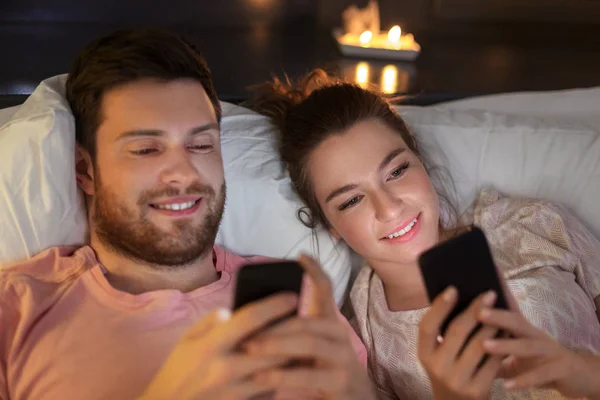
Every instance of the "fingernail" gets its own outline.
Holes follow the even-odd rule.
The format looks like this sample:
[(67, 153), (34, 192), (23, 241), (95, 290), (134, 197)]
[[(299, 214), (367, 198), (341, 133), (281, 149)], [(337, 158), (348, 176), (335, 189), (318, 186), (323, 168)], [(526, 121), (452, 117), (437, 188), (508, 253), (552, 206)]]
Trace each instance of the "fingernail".
[(496, 348), (496, 343), (494, 340), (488, 339), (483, 342), (483, 346), (485, 349), (492, 350), (495, 346)]
[(505, 388), (510, 389), (511, 389), (515, 388), (516, 384), (516, 381), (514, 380), (506, 380), (504, 383)]
[(484, 305), (489, 306), (493, 306), (494, 303), (496, 299), (496, 293), (493, 291), (488, 291), (484, 296), (483, 301)]
[(445, 290), (443, 295), (443, 299), (448, 302), (453, 301), (457, 294), (457, 290), (455, 287), (451, 286)]
[(229, 309), (221, 308), (217, 310), (216, 315), (217, 319), (222, 322), (228, 321), (231, 317), (231, 312)]

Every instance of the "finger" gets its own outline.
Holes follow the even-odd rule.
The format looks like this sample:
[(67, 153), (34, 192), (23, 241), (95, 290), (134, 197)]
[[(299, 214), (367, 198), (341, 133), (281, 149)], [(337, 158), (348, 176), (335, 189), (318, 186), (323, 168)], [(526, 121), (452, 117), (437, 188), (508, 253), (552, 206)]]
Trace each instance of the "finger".
[(244, 381), (233, 385), (217, 388), (207, 393), (203, 388), (199, 388), (198, 392), (188, 398), (201, 399), (247, 399), (264, 398), (258, 396), (263, 396), (274, 392), (273, 388), (257, 382), (251, 381)]
[(239, 343), (242, 340), (266, 325), (285, 316), (294, 311), (297, 306), (298, 300), (296, 294), (277, 294), (267, 298), (247, 305), (238, 310), (231, 318), (228, 322), (221, 324), (210, 332), (210, 338), (207, 342), (211, 344), (209, 351), (226, 351), (234, 349)]
[(485, 341), (483, 344), (484, 348), (489, 354), (500, 355), (511, 355), (515, 357), (522, 358), (545, 356), (553, 354), (556, 350), (556, 346), (553, 342), (534, 339), (491, 339)]
[(330, 395), (342, 393), (348, 383), (349, 378), (345, 371), (341, 370), (306, 368), (294, 368), (292, 369), (286, 369), (270, 370), (257, 374), (254, 378), (255, 381), (267, 386), (274, 387), (278, 390), (293, 389), (299, 389), (323, 392)]
[(438, 344), (437, 340), (440, 332), (441, 326), (454, 307), (458, 298), (458, 293), (455, 287), (450, 286), (435, 298), (430, 308), (422, 319), (419, 325), (418, 351), (421, 358), (425, 357), (433, 353)]
[(330, 279), (316, 261), (310, 257), (305, 255), (301, 255), (298, 261), (303, 268), (305, 272), (309, 277), (312, 283), (309, 294), (309, 303), (307, 313), (310, 315), (337, 318), (337, 309), (335, 305), (335, 300), (333, 294), (333, 290)]
[(448, 360), (455, 360), (467, 343), (467, 341), (475, 328), (479, 324), (478, 317), (481, 309), (492, 306), (495, 300), (496, 296), (494, 292), (487, 292), (480, 295), (472, 301), (468, 308), (458, 316), (450, 323), (445, 336), (443, 344), (436, 349), (436, 352), (443, 354), (443, 359)]
[(530, 338), (543, 337), (545, 335), (526, 320), (522, 315), (517, 312), (497, 309), (489, 309), (485, 308), (479, 314), (478, 319), (483, 323), (509, 332), (517, 337), (526, 337)]
[(481, 394), (485, 393), (489, 393), (491, 385), (500, 372), (502, 367), (502, 357), (489, 357), (486, 361), (481, 367), (475, 374), (472, 380), (472, 384), (476, 392)]
[(293, 359), (312, 359), (330, 365), (346, 365), (350, 360), (350, 355), (349, 346), (345, 343), (335, 342), (311, 335), (290, 335), (288, 336), (280, 336), (266, 340), (252, 342), (247, 345), (247, 353), (255, 357), (259, 357), (263, 356)]
[(246, 355), (232, 354), (212, 361), (209, 369), (210, 379), (210, 383), (214, 385), (225, 384), (245, 379), (252, 375), (268, 369), (280, 367), (289, 362), (289, 357), (269, 356), (264, 356), (257, 357), (250, 355)]
[(502, 365), (498, 375), (499, 378), (510, 379), (518, 374), (518, 360), (513, 356), (511, 355), (506, 357), (502, 361)]
[(218, 308), (207, 315), (194, 325), (185, 333), (184, 338), (189, 339), (193, 339), (202, 336), (211, 330), (215, 325), (228, 321), (231, 317), (231, 311), (227, 309), (222, 308)]
[(478, 367), (485, 356), (486, 356), (483, 345), (484, 341), (493, 337), (497, 334), (498, 329), (491, 327), (483, 327), (471, 338), (460, 355), (455, 368), (455, 376), (458, 376), (461, 381), (466, 382), (474, 376)]
[(277, 390), (274, 396), (274, 400), (312, 400), (310, 399), (319, 400), (325, 398), (320, 391), (316, 390), (304, 389), (291, 389), (285, 388)]
[(497, 272), (504, 296), (507, 303), (508, 307), (511, 311), (521, 313), (517, 302), (508, 286), (507, 282), (504, 277), (500, 270), (497, 269)]
[(249, 343), (255, 341), (266, 340), (280, 336), (286, 336), (298, 334), (309, 334), (335, 341), (345, 341), (348, 337), (348, 332), (345, 326), (338, 320), (311, 318), (302, 318), (297, 317), (291, 318), (265, 330), (252, 339)]
[(551, 362), (549, 363), (544, 363), (536, 366), (522, 373), (515, 377), (504, 382), (506, 388), (510, 390), (518, 390), (535, 387), (542, 387), (550, 384), (559, 378), (562, 370), (561, 366)]

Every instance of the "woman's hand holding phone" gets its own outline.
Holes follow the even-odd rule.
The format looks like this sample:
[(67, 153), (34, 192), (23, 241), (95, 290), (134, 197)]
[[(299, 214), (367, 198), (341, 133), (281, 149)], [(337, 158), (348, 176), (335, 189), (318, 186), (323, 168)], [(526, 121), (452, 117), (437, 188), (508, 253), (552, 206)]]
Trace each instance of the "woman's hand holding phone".
[(471, 399), (475, 400), (488, 399), (492, 384), (502, 366), (502, 356), (495, 356), (487, 357), (483, 347), (485, 341), (496, 336), (499, 330), (495, 327), (483, 326), (473, 334), (479, 323), (478, 318), (482, 310), (489, 309), (493, 306), (497, 296), (493, 291), (482, 294), (472, 301), (469, 307), (450, 322), (443, 339), (440, 335), (442, 325), (457, 304), (458, 293), (455, 287), (449, 287), (435, 298), (430, 308), (423, 318), (419, 326), (419, 333), (418, 354), (421, 362), (430, 377), (435, 399), (447, 400)]
[(565, 396), (577, 398), (600, 399), (600, 356), (576, 351), (566, 348), (542, 331), (530, 324), (520, 313), (486, 309), (480, 312), (479, 320), (486, 325), (498, 328), (510, 333), (513, 337), (490, 340), (484, 342), (485, 351), (497, 357), (507, 357), (503, 367), (503, 375), (505, 379), (505, 386), (509, 389), (515, 390), (533, 387), (544, 387), (556, 389)]

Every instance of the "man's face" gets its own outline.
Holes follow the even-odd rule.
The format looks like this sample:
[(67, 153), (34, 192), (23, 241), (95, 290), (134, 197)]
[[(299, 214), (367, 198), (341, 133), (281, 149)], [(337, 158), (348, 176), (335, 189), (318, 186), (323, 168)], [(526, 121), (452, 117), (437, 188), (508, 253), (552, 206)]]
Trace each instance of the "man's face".
[(187, 265), (208, 254), (212, 249), (224, 208), (225, 196), (224, 172), (220, 144), (220, 133), (214, 109), (201, 84), (195, 81), (183, 79), (166, 83), (152, 80), (145, 80), (118, 87), (104, 94), (101, 106), (101, 123), (97, 132), (96, 164), (87, 172), (94, 180), (82, 186), (90, 197), (89, 208), (92, 233), (105, 245), (123, 255), (157, 267)]

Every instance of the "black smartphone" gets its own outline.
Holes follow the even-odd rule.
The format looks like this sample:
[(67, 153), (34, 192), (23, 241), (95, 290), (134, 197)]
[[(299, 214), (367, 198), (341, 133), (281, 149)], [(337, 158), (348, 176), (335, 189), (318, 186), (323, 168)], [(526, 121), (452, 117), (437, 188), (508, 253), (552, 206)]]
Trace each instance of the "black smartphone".
[(282, 261), (278, 262), (245, 265), (238, 271), (236, 283), (233, 310), (237, 310), (245, 305), (281, 292), (292, 292), (299, 295), (301, 290), (303, 278), (303, 269), (300, 264), (294, 261)]
[(470, 231), (453, 238), (423, 253), (419, 259), (420, 269), (423, 277), (430, 301), (435, 298), (448, 287), (453, 286), (457, 288), (459, 294), (457, 304), (443, 324), (440, 332), (443, 337), (451, 320), (464, 311), (476, 297), (485, 292), (492, 290), (498, 295), (494, 307), (508, 310), (508, 305), (497, 270), (491, 254), (487, 240), (482, 230), (474, 226)]

